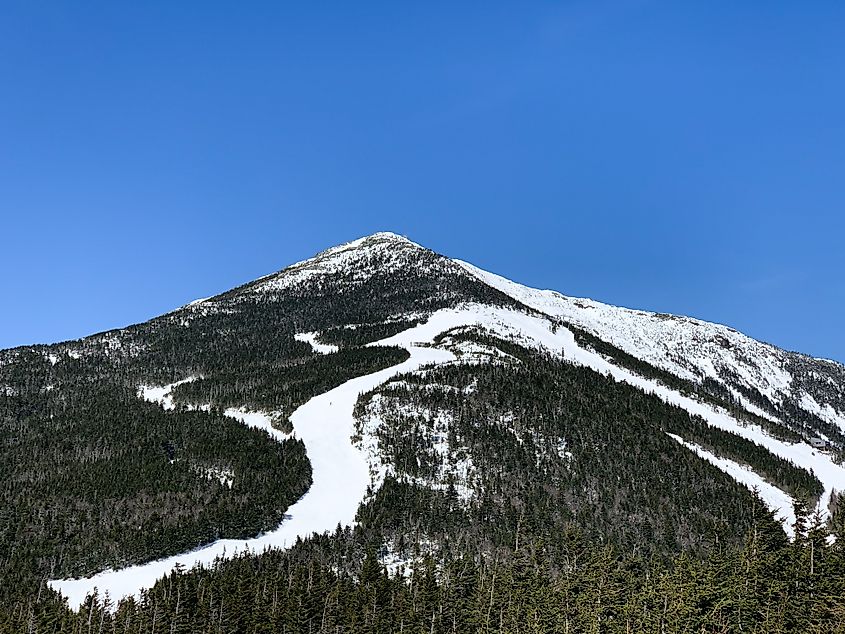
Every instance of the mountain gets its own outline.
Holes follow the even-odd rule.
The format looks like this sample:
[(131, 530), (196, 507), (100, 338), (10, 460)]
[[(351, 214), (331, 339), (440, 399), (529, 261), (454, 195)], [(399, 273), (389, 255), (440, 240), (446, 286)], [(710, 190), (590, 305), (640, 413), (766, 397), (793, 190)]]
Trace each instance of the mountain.
[[(634, 561), (670, 562), (681, 556), (705, 562), (742, 546), (764, 517), (780, 518), (770, 529), (803, 544), (812, 512), (835, 533), (841, 518), (838, 494), (845, 486), (845, 366), (758, 342), (728, 327), (685, 317), (626, 309), (525, 286), (436, 253), (393, 233), (378, 233), (331, 249), (272, 274), (144, 323), (68, 342), (0, 350), (0, 504), (0, 602), (33, 610), (32, 595), (94, 610), (91, 592), (117, 599), (135, 597), (117, 613), (145, 614), (162, 578), (202, 564), (217, 584), (238, 565), (310, 565), (363, 580), (370, 565), (383, 566), (400, 579), (421, 566), (471, 560), (477, 565), (519, 566), (529, 543), (534, 569), (555, 580), (575, 573), (574, 544), (606, 545)], [(245, 555), (285, 547), (288, 554)]]

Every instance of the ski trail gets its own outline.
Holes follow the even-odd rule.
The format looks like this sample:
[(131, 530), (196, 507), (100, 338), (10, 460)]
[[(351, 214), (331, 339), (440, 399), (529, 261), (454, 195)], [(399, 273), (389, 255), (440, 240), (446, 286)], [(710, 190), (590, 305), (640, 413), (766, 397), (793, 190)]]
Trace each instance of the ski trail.
[[(556, 327), (547, 316), (530, 315), (513, 309), (476, 305), (468, 305), (455, 309), (444, 309), (435, 313), (423, 324), (384, 340), (381, 344), (403, 346), (420, 339), (427, 340), (437, 334), (461, 325), (479, 325), (496, 334), (519, 344), (543, 348), (567, 359), (656, 396), (665, 402), (679, 407), (694, 415), (704, 418), (710, 426), (730, 432), (760, 445), (773, 454), (812, 471), (825, 488), (816, 508), (823, 518), (829, 517), (829, 503), (834, 492), (845, 490), (845, 466), (835, 462), (830, 455), (816, 450), (804, 442), (790, 443), (771, 436), (755, 424), (747, 424), (732, 417), (727, 411), (685, 395), (655, 380), (646, 378), (613, 363), (599, 354), (578, 345), (572, 332), (563, 326)], [(767, 507), (786, 515), (787, 525), (790, 516), (784, 503), (787, 494), (776, 487), (758, 489)]]
[(788, 494), (781, 489), (769, 483), (749, 467), (732, 460), (715, 455), (695, 443), (689, 442), (674, 433), (665, 432), (669, 436), (682, 445), (730, 476), (739, 483), (752, 490), (756, 490), (760, 496), (776, 514), (781, 521), (787, 534), (791, 539), (795, 537), (794, 527), (796, 521), (793, 500)]
[[(360, 394), (373, 389), (398, 374), (413, 371), (427, 364), (448, 362), (456, 358), (448, 351), (414, 345), (405, 345), (411, 357), (402, 363), (369, 375), (355, 378), (325, 393), (312, 398), (293, 413), (291, 419), (297, 437), (303, 441), (312, 467), (313, 484), (298, 502), (289, 507), (282, 522), (276, 529), (250, 539), (221, 539), (185, 553), (117, 570), (106, 570), (87, 578), (51, 580), (47, 584), (67, 598), (72, 609), (82, 606), (87, 596), (97, 591), (100, 597), (107, 595), (115, 603), (122, 598), (132, 596), (139, 598), (142, 591), (179, 566), (185, 569), (210, 565), (219, 558), (225, 560), (245, 551), (260, 552), (268, 548), (284, 548), (315, 533), (334, 531), (337, 526), (353, 525), (359, 504), (364, 499), (370, 480), (369, 468), (364, 454), (351, 443), (354, 430), (353, 408)], [(246, 415), (236, 410), (227, 410), (227, 414), (250, 426), (272, 429), (266, 414), (253, 412)], [(165, 406), (171, 402), (167, 398), (172, 386), (160, 388), (142, 388), (142, 395)], [(283, 435), (270, 433), (277, 440), (283, 440)]]

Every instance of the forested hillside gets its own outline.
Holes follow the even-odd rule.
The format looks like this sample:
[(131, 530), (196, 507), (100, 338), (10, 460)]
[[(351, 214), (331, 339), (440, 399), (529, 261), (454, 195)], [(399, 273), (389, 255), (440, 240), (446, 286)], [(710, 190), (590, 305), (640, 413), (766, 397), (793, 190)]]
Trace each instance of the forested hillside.
[[(781, 352), (739, 335), (677, 319), (638, 315), (622, 325), (642, 340), (641, 350), (602, 329), (626, 313), (503, 282), (392, 234), (376, 234), (144, 323), (75, 341), (0, 350), (0, 630), (35, 632), (218, 632), (837, 631), (845, 615), (842, 541), (826, 541), (827, 532), (840, 533), (845, 475), (841, 462), (845, 438), (839, 365)], [(223, 538), (252, 539), (293, 521), (290, 509), (318, 489), (330, 497), (333, 484), (318, 477), (358, 478), (330, 469), (346, 447), (365, 473), (358, 497), (317, 508), (326, 534), (303, 531), (291, 549), (221, 558), (212, 568), (174, 571), (134, 599), (100, 595), (68, 605), (55, 592), (53, 583), (187, 553)], [(320, 401), (309, 430), (297, 429), (295, 412)], [(654, 336), (643, 324), (678, 343), (677, 355), (644, 338)], [(353, 504), (342, 527), (324, 521), (341, 502)], [(328, 434), (334, 417), (347, 417), (350, 432), (339, 438)], [(262, 430), (246, 423), (251, 413), (270, 421)], [(780, 379), (770, 381), (765, 371), (776, 366)], [(711, 362), (717, 373), (696, 373)], [(167, 398), (146, 400), (152, 391)]]
[(412, 550), (420, 533), (437, 543), (448, 543), (447, 536), (460, 535), (464, 542), (489, 544), (494, 551), (509, 550), (522, 538), (541, 539), (550, 552), (564, 546), (567, 530), (574, 529), (600, 543), (611, 543), (625, 551), (648, 556), (684, 552), (701, 555), (721, 543), (737, 543), (750, 525), (753, 507), (750, 491), (667, 436), (672, 432), (748, 465), (796, 497), (814, 505), (821, 493), (821, 485), (811, 473), (736, 435), (709, 427), (704, 421), (651, 395), (578, 365), (512, 345), (488, 335), (464, 330), (457, 334), (444, 333), (449, 341), (470, 341), (514, 354), (490, 363), (449, 365), (400, 376), (358, 401), (359, 429), (373, 428), (378, 445), (373, 462), (386, 465), (387, 480), (361, 511), (362, 526), (376, 525), (393, 544), (404, 543)]
[(666, 562), (623, 553), (570, 532), (556, 572), (550, 569), (550, 557), (542, 541), (523, 541), (511, 557), (503, 561), (466, 553), (440, 560), (420, 556), (403, 575), (388, 574), (375, 547), (355, 547), (355, 538), (348, 532), (305, 542), (292, 549), (236, 558), (206, 570), (177, 571), (157, 583), (141, 600), (122, 603), (117, 610), (93, 596), (77, 613), (69, 612), (49, 596), (22, 598), (0, 607), (0, 630), (22, 632), (285, 632), (293, 634), (345, 632), (399, 633), (422, 632), (438, 634), (480, 632), (516, 634), (534, 632), (667, 632), (828, 633), (845, 631), (845, 553), (842, 539), (829, 546), (826, 530), (814, 519), (801, 516), (796, 540), (787, 542), (776, 520), (758, 503), (741, 546), (720, 548), (703, 560), (681, 554)]

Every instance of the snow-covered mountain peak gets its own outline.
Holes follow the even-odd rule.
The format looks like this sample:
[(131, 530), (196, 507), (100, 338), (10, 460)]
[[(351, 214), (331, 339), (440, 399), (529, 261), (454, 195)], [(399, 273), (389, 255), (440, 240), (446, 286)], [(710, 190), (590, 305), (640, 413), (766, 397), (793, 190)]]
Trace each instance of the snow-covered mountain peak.
[(249, 289), (257, 293), (277, 292), (296, 288), (308, 283), (318, 283), (329, 278), (342, 278), (349, 283), (356, 284), (365, 281), (377, 272), (388, 274), (413, 265), (419, 266), (423, 260), (427, 260), (430, 267), (432, 260), (441, 259), (445, 263), (449, 261), (408, 239), (392, 232), (378, 232), (328, 249), (310, 258), (291, 265), (279, 272), (258, 280)]
[[(381, 514), (401, 487), (378, 498), (379, 488), (409, 485), (424, 493), (423, 512), (444, 492), (444, 509), (498, 509), (499, 500), (524, 500), (525, 485), (535, 492), (535, 508), (561, 508), (560, 522), (582, 517), (592, 527), (597, 517), (609, 533), (639, 513), (649, 523), (642, 535), (656, 534), (651, 526), (683, 526), (691, 517), (698, 535), (714, 526), (710, 507), (724, 519), (723, 502), (740, 509), (750, 498), (712, 468), (718, 468), (742, 485), (756, 488), (770, 508), (784, 516), (789, 531), (795, 520), (793, 498), (809, 493), (824, 517), (834, 510), (845, 483), (845, 366), (777, 349), (725, 326), (688, 317), (624, 308), (529, 287), (434, 252), (396, 233), (380, 232), (330, 248), (278, 272), (142, 324), (64, 344), (0, 352), (0, 369), (9, 366), (0, 396), (44, 396), (45, 407), (86, 398), (80, 378), (115, 376), (117, 396), (135, 393), (176, 415), (192, 410), (236, 420), (285, 442), (293, 438), (272, 426), (286, 421), (306, 449), (312, 480), (307, 494), (291, 506), (277, 529), (246, 540), (219, 539), (207, 547), (83, 580), (64, 579), (51, 582), (80, 604), (94, 586), (119, 596), (179, 565), (207, 564), (239, 547), (287, 545), (293, 538), (353, 523), (363, 503)], [(231, 466), (215, 457), (222, 440), (190, 472), (240, 495), (248, 460)], [(145, 409), (163, 436), (174, 428), (161, 412)], [(187, 464), (173, 461), (169, 440), (165, 452), (169, 466)], [(654, 485), (663, 493), (633, 498)], [(120, 400), (101, 401), (103, 412)], [(540, 522), (559, 521), (541, 511)], [(675, 489), (691, 491), (673, 498)]]
[[(553, 290), (533, 289), (459, 260), (444, 257), (394, 232), (378, 232), (334, 247), (212, 300), (225, 299), (237, 303), (254, 301), (256, 297), (312, 298), (316, 296), (344, 295), (362, 288), (368, 307), (379, 301), (381, 315), (400, 317), (409, 312), (416, 318), (431, 310), (470, 301), (483, 304), (520, 306), (546, 315), (549, 319), (576, 327), (638, 359), (688, 381), (717, 383), (744, 407), (759, 414), (798, 417), (812, 429), (820, 430), (819, 419), (845, 433), (845, 367), (835, 362), (823, 361), (783, 350), (747, 336), (730, 327), (689, 317), (618, 307), (590, 299), (570, 297)], [(192, 312), (209, 310), (206, 301), (186, 308)], [(359, 314), (354, 320), (380, 321), (374, 312), (369, 318)]]

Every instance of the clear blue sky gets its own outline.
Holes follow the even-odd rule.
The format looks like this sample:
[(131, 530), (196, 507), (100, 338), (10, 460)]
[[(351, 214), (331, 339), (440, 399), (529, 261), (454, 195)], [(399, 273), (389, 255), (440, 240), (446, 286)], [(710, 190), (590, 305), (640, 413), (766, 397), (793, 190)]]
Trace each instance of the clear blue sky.
[(436, 250), (529, 284), (628, 306), (685, 314), (722, 322), (780, 346), (845, 361), (845, 8), (841, 2), (531, 2), (409, 3), (37, 2), (12, 0), (0, 7), (0, 347), (60, 340), (133, 323), (272, 271), (331, 245), (379, 230), (394, 230)]

